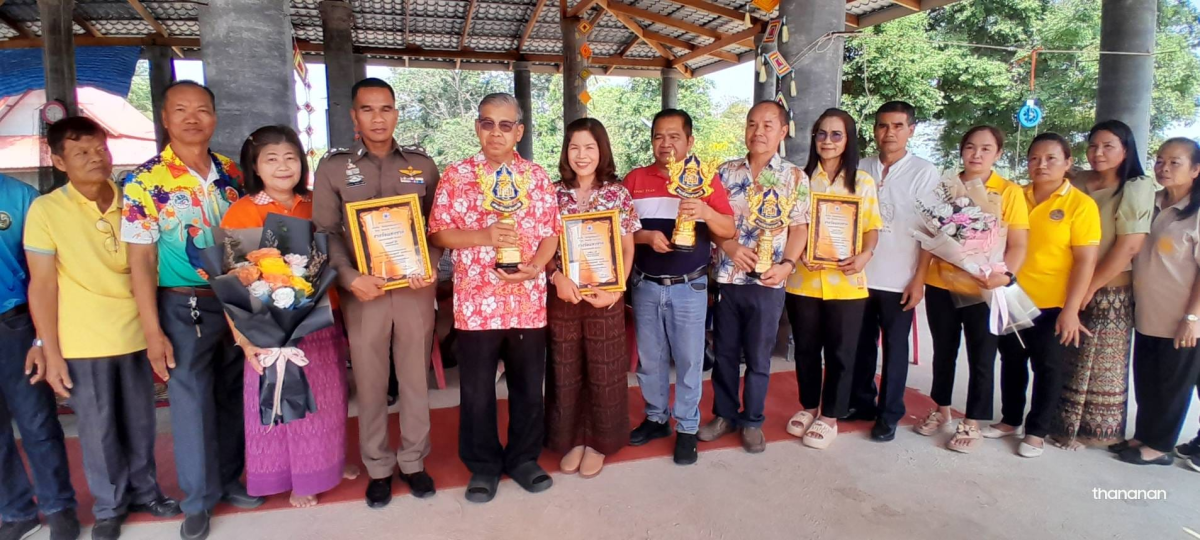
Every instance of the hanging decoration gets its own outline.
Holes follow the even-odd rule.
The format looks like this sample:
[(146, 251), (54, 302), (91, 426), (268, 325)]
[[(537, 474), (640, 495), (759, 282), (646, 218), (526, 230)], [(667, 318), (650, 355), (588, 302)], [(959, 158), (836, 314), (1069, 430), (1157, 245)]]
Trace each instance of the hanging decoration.
[(579, 74), (581, 91), (577, 96), (585, 109), (591, 103), (592, 98), (588, 90), (588, 80), (593, 76), (589, 64), (593, 54), (591, 47), (586, 41), (587, 35), (591, 28), (591, 24), (583, 20), (577, 28), (580, 32), (579, 40), (584, 42), (579, 46), (579, 52), (582, 62), (582, 67)]
[(792, 68), (784, 58), (782, 54), (777, 51), (772, 51), (766, 55), (766, 61), (770, 63), (774, 70), (777, 78), (783, 79), (782, 78), (792, 71)]
[(584, 35), (588, 35), (593, 28), (591, 23), (587, 20), (582, 20), (577, 27), (580, 33)]
[(580, 74), (580, 78), (585, 81), (587, 81), (593, 75), (590, 69), (585, 68), (581, 70)]
[(1044, 113), (1041, 107), (1041, 102), (1036, 96), (1036, 78), (1037, 56), (1041, 48), (1039, 47), (1032, 50), (1029, 56), (1031, 62), (1030, 85), (1029, 96), (1017, 113), (1016, 118), (1021, 127), (1028, 129), (1034, 128), (1040, 124), (1044, 117)]
[(755, 61), (756, 59), (756, 70), (759, 83), (765, 83), (766, 79), (766, 73), (765, 66), (762, 55), (757, 55)]
[(768, 14), (772, 13), (779, 5), (779, 0), (754, 0), (750, 3), (756, 7)]
[(782, 19), (776, 19), (769, 22), (764, 32), (764, 36), (762, 42), (764, 44), (768, 44), (775, 43), (779, 36), (780, 29), (782, 25)]
[(311, 84), (308, 78), (308, 71), (297, 42), (293, 34), (293, 66), (297, 77), (303, 88), (303, 105), (297, 105), (297, 113), (303, 111), (305, 115), (305, 124), (302, 130), (304, 137), (304, 144), (307, 149), (306, 155), (311, 159), (316, 158), (316, 153), (312, 138), (315, 132), (313, 125), (313, 116), (315, 109), (311, 102)]
[(787, 100), (782, 91), (779, 91), (776, 96), (775, 101), (781, 105), (787, 112), (788, 122), (789, 128), (788, 137), (793, 137), (795, 132), (795, 126), (793, 114)]
[(782, 17), (782, 42), (786, 44), (789, 40), (789, 34), (786, 17)]

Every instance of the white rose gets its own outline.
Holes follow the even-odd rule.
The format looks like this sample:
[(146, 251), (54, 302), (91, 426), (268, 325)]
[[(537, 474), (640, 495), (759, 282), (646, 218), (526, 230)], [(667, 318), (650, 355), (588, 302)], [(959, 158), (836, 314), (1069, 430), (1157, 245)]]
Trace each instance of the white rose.
[(976, 206), (971, 206), (963, 209), (962, 213), (969, 217), (973, 219), (977, 219), (981, 218), (984, 214), (980, 208)]
[(304, 265), (295, 265), (290, 267), (292, 274), (297, 277), (302, 277), (300, 278), (306, 277), (307, 273), (306, 266)]
[(960, 207), (964, 207), (968, 206), (972, 204), (972, 202), (969, 198), (965, 197), (958, 197), (954, 202), (954, 204)]
[(958, 230), (958, 226), (953, 223), (949, 223), (943, 226), (939, 229), (944, 233), (949, 236), (954, 236)]
[(952, 205), (944, 203), (941, 203), (933, 208), (933, 212), (936, 217), (945, 219), (949, 217), (954, 214), (954, 209)]
[(296, 293), (294, 289), (287, 287), (283, 287), (276, 290), (271, 294), (271, 298), (275, 306), (282, 309), (288, 309), (295, 303)]
[(308, 258), (302, 255), (296, 254), (288, 254), (283, 257), (284, 260), (288, 265), (293, 267), (298, 266), (302, 267), (308, 265)]
[(270, 297), (272, 292), (269, 284), (262, 280), (257, 280), (248, 287), (248, 290), (251, 295), (260, 299), (260, 300), (267, 301)]

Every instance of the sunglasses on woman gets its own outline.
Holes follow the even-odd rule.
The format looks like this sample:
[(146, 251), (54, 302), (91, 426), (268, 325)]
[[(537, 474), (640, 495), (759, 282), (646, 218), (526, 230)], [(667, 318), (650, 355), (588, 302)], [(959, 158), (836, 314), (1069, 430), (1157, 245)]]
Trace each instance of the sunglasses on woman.
[(492, 132), (499, 124), (500, 131), (504, 133), (511, 133), (518, 123), (510, 121), (501, 121), (497, 122), (489, 118), (482, 118), (477, 120), (477, 125), (483, 130), (487, 132)]
[(824, 142), (828, 140), (835, 143), (841, 142), (844, 138), (844, 134), (841, 132), (828, 132), (821, 130), (815, 134), (815, 139), (819, 142)]

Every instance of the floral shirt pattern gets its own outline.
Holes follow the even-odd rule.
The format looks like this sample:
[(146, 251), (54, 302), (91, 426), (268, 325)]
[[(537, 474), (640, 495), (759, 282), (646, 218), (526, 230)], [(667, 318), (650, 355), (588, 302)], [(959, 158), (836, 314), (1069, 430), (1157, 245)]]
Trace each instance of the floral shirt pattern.
[[(836, 269), (821, 269), (813, 273), (801, 264), (786, 282), (787, 293), (827, 300), (846, 300), (868, 298), (867, 277), (865, 271), (849, 276)], [(860, 169), (856, 174), (854, 193), (849, 193), (840, 175), (831, 181), (819, 164), (810, 181), (811, 192), (856, 196), (862, 199), (861, 214), (860, 218), (862, 233), (882, 229), (883, 225), (877, 193), (876, 181), (868, 174)]]
[[(452, 255), (454, 266), (453, 280), (455, 325), (457, 329), (471, 331), (523, 328), (540, 328), (546, 325), (547, 286), (544, 273), (533, 279), (518, 283), (506, 283), (495, 277), (491, 271), (496, 261), (496, 248), (489, 246), (454, 249)], [(445, 168), (435, 195), (429, 226), (430, 235), (447, 229), (468, 230), (482, 230), (498, 221), (500, 214), (483, 209), (484, 193), (477, 179), (477, 166), (487, 167), (487, 160), (481, 153)], [(561, 232), (558, 202), (549, 177), (541, 167), (514, 154), (510, 167), (517, 176), (529, 175), (531, 181), (525, 207), (515, 214), (522, 259), (529, 262), (544, 239), (556, 236)]]
[(200, 247), (212, 246), (211, 228), (218, 227), (227, 209), (241, 197), (242, 174), (235, 163), (223, 156), (210, 152), (212, 163), (212, 182), (200, 178), (177, 157), (168, 145), (162, 153), (130, 172), (124, 181), (121, 235), (123, 241), (136, 244), (157, 244), (159, 255), (159, 285), (163, 287), (207, 286), (186, 256), (187, 226), (194, 226), (192, 234)]
[(557, 186), (557, 199), (560, 215), (565, 216), (582, 213), (606, 211), (616, 209), (620, 211), (620, 222), (622, 235), (632, 234), (642, 229), (639, 216), (634, 208), (632, 196), (626, 188), (619, 183), (606, 183), (593, 191), (587, 205), (581, 205), (577, 200), (575, 190), (564, 186), (560, 182)]
[[(755, 179), (751, 177), (751, 169), (747, 157), (725, 162), (720, 169), (720, 177), (729, 195), (729, 200), (733, 210), (738, 242), (742, 245), (753, 249), (757, 248), (760, 230), (752, 224), (749, 200), (758, 188)], [(789, 226), (808, 224), (810, 217), (808, 177), (803, 170), (775, 154), (763, 172), (770, 171), (779, 181), (780, 186), (777, 190), (783, 199), (794, 199), (795, 203), (789, 214)], [(717, 282), (723, 284), (760, 284), (757, 280), (751, 279), (735, 267), (731, 258), (718, 248), (717, 253)], [(788, 231), (787, 227), (773, 238), (773, 261), (782, 261), (784, 248), (788, 239)], [(782, 283), (775, 288), (783, 287)]]

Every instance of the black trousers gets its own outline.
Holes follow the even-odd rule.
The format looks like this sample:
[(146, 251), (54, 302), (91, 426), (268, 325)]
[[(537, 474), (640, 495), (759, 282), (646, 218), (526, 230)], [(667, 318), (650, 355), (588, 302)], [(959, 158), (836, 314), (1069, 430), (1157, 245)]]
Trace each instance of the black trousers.
[(1133, 363), (1133, 379), (1137, 404), (1135, 439), (1160, 452), (1171, 453), (1178, 441), (1190, 404), (1192, 391), (1200, 374), (1200, 348), (1175, 348), (1173, 339), (1147, 336), (1137, 332), (1134, 342)]
[[(473, 474), (499, 476), (539, 457), (545, 436), (543, 385), (545, 377), (547, 345), (545, 328), (474, 331), (458, 331), (461, 404), (459, 457)], [(498, 435), (496, 393), (496, 373), (500, 358), (504, 358), (508, 397), (509, 420), (507, 446), (502, 446)]]
[[(721, 284), (719, 288), (719, 299), (715, 311), (714, 339), (716, 358), (712, 375), (714, 390), (714, 414), (730, 421), (738, 427), (761, 427), (765, 419), (764, 411), (770, 375), (771, 356), (783, 311), (786, 294), (784, 289), (767, 288), (757, 284), (737, 285)], [(744, 354), (746, 365), (741, 399), (739, 399), (739, 380), (740, 364)]]
[(955, 373), (961, 340), (965, 336), (969, 374), (967, 390), (966, 418), (974, 420), (992, 420), (994, 413), (994, 392), (995, 364), (1000, 338), (989, 331), (989, 306), (984, 302), (957, 309), (950, 291), (927, 285), (925, 298), (928, 323), (933, 343), (933, 377), (931, 396), (937, 405), (947, 407), (951, 405), (955, 380)]
[[(894, 427), (905, 414), (904, 396), (909, 364), (909, 340), (915, 311), (904, 311), (901, 303), (902, 293), (870, 289), (865, 309), (852, 376), (851, 393), (849, 408), (861, 412), (868, 412), (878, 416), (878, 420)], [(882, 331), (882, 346), (883, 356), (880, 386), (876, 387), (875, 376), (879, 350), (877, 343)]]
[[(852, 300), (826, 300), (787, 293), (785, 303), (794, 338), (796, 371), (802, 408), (809, 409), (820, 407), (821, 416), (836, 418), (845, 416), (849, 406), (851, 376), (862, 325), (866, 299)], [(824, 353), (824, 372), (822, 372), (822, 353)]]
[[(1066, 347), (1060, 343), (1054, 329), (1062, 308), (1044, 309), (1034, 321), (1034, 326), (1019, 332), (1020, 340), (1017, 333), (1001, 336), (999, 343), (1001, 362), (1002, 423), (1012, 426), (1020, 426), (1025, 423), (1025, 435), (1045, 438), (1049, 430), (1052, 416), (1058, 404), (1062, 389), (1063, 363)], [(1022, 417), (1025, 413), (1026, 393), (1029, 386), (1029, 369), (1031, 364), (1033, 373), (1033, 386), (1029, 412), (1022, 423)]]

